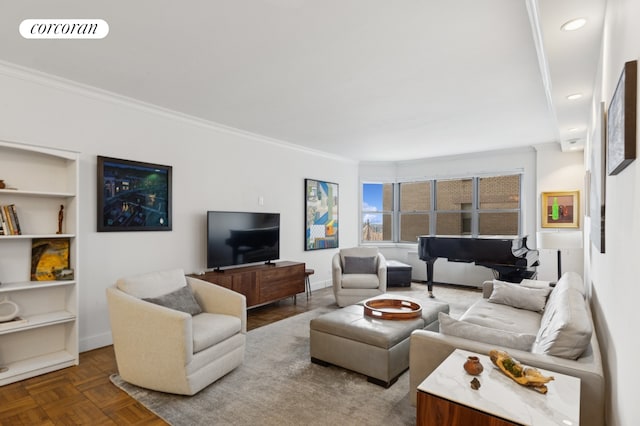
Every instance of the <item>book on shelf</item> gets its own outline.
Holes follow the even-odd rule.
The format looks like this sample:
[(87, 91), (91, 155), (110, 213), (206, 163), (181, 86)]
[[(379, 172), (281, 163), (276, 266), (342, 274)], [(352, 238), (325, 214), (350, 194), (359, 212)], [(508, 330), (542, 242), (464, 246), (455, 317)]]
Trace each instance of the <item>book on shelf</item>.
[(8, 205), (4, 205), (0, 206), (0, 218), (2, 222), (1, 228), (3, 235), (21, 235), (21, 230), (18, 217), (17, 210), (15, 204)]
[(16, 229), (17, 231), (17, 235), (21, 235), (22, 233), (20, 225), (16, 207), (15, 204), (11, 204), (10, 206), (12, 211), (12, 216), (14, 220)]

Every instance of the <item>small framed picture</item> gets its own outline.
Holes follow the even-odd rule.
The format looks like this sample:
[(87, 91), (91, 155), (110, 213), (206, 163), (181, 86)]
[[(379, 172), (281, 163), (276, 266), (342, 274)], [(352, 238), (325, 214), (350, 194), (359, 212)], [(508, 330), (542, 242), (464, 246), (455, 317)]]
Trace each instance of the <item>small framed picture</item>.
[(564, 192), (543, 192), (541, 202), (541, 226), (544, 228), (579, 228), (579, 191), (566, 191)]

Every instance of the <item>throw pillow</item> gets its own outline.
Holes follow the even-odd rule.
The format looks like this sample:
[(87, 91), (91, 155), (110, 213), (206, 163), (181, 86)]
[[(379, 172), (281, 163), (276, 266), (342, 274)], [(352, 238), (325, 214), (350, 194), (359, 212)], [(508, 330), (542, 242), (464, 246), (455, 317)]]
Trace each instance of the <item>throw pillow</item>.
[(589, 345), (593, 330), (589, 311), (580, 291), (574, 288), (566, 287), (552, 290), (553, 300), (550, 296), (549, 304), (542, 317), (540, 328), (532, 352), (537, 353), (542, 353), (569, 359), (577, 359), (582, 355)]
[(545, 306), (551, 288), (535, 288), (523, 287), (517, 284), (509, 283), (497, 280), (494, 280), (493, 286), (493, 290), (488, 300), (489, 302), (503, 304), (517, 308), (524, 309), (536, 312), (542, 312)]
[(158, 297), (150, 298), (143, 298), (142, 300), (176, 310), (190, 314), (195, 315), (202, 313), (203, 311), (196, 299), (191, 288), (187, 285), (167, 294)]
[(345, 260), (343, 271), (344, 274), (377, 274), (376, 261), (377, 257), (357, 257), (347, 256), (343, 259)]
[(526, 351), (530, 351), (537, 336), (529, 334), (511, 332), (482, 326), (475, 324), (457, 320), (440, 311), (438, 315), (440, 327), (440, 331), (442, 334), (464, 338), (470, 340), (521, 350)]

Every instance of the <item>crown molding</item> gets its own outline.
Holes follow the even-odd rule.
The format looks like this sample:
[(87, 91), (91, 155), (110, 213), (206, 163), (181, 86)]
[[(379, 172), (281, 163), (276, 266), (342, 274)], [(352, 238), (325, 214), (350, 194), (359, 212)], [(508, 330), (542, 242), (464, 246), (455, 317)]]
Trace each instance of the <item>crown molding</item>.
[(357, 164), (358, 161), (326, 152), (305, 147), (289, 142), (236, 128), (166, 108), (75, 81), (56, 76), (8, 62), (0, 60), (0, 75), (67, 92), (104, 102), (115, 104), (149, 113), (166, 118), (201, 127), (218, 132), (229, 134), (272, 145), (341, 162)]

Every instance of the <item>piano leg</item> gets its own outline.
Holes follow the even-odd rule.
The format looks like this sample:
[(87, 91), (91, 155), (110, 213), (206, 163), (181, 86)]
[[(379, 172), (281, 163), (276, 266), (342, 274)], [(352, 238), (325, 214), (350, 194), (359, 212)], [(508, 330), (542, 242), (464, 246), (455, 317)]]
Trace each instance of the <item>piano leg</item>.
[(433, 279), (434, 265), (436, 258), (426, 261), (427, 275), (427, 281), (428, 293), (430, 298), (434, 298), (433, 291), (432, 292), (433, 286)]

